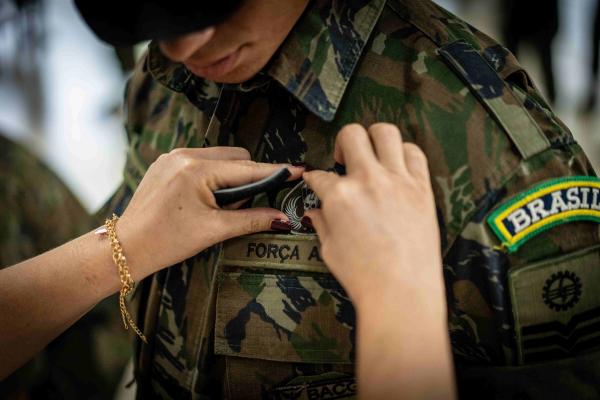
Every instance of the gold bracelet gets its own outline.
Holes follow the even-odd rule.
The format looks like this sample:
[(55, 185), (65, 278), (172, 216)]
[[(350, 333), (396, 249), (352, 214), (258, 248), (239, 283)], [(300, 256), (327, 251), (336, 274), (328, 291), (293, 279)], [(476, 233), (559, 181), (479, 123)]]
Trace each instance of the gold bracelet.
[(143, 342), (147, 344), (147, 340), (145, 336), (134, 322), (125, 305), (125, 297), (134, 289), (135, 283), (131, 276), (123, 250), (116, 233), (116, 223), (119, 218), (117, 215), (113, 214), (112, 218), (106, 219), (105, 224), (106, 232), (109, 239), (112, 251), (112, 257), (117, 267), (122, 286), (119, 293), (119, 305), (122, 318), (125, 329), (128, 329), (129, 325), (135, 333), (140, 337)]

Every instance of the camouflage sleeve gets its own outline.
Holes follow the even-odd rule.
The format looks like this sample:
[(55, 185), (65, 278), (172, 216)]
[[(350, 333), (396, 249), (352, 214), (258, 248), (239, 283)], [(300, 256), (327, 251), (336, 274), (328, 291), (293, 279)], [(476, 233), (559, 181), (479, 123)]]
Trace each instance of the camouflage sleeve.
[(89, 215), (76, 198), (58, 177), (33, 155), (17, 144), (0, 135), (0, 205), (0, 267), (11, 265), (40, 254), (64, 243), (92, 229), (93, 225)]
[[(123, 174), (124, 181), (112, 197), (96, 214), (98, 221), (102, 221), (112, 213), (122, 214), (151, 163), (162, 154), (179, 147), (202, 147), (204, 135), (219, 89), (216, 85), (209, 86), (196, 82), (192, 76), (182, 76), (188, 73), (178, 64), (165, 64), (163, 68), (158, 68), (156, 63), (165, 63), (166, 59), (159, 54), (156, 44), (150, 44), (149, 51), (141, 58), (125, 88), (124, 104), (125, 126), (129, 141), (125, 168)], [(162, 290), (157, 284), (158, 280), (151, 276), (138, 284), (128, 300), (128, 308), (137, 324), (145, 333), (153, 322), (160, 296), (155, 295)], [(140, 375), (149, 372), (144, 369), (137, 370), (142, 359), (147, 362), (152, 349), (145, 345), (134, 351), (136, 378), (145, 381)], [(181, 85), (179, 80), (166, 78), (172, 71), (174, 77), (181, 78), (185, 85)], [(163, 71), (170, 71), (165, 76), (159, 75)], [(194, 106), (194, 112), (189, 112), (190, 105)], [(147, 389), (142, 384), (139, 390), (143, 391)], [(136, 341), (140, 347), (142, 342)], [(154, 296), (148, 295), (149, 290)]]
[[(136, 68), (126, 90), (126, 128), (129, 138), (129, 149), (124, 175), (125, 182), (130, 189), (134, 191), (148, 167), (159, 155), (180, 147), (199, 147), (203, 145), (204, 132), (208, 124), (212, 107), (219, 89), (216, 85), (197, 81), (181, 64), (171, 63), (160, 53), (156, 44), (152, 43), (146, 55)], [(194, 105), (196, 113), (184, 112), (189, 109), (190, 103)], [(156, 74), (164, 74), (173, 77), (169, 80)], [(164, 68), (157, 68), (157, 63), (166, 64)], [(181, 74), (188, 74), (187, 78), (182, 79)]]
[[(198, 134), (198, 128), (207, 126), (207, 116), (199, 108), (197, 113), (192, 114), (181, 112), (189, 102), (196, 100), (189, 98), (181, 87), (160, 84), (149, 68), (150, 63), (165, 62), (163, 58), (149, 51), (139, 61), (126, 85), (124, 99), (125, 128), (128, 136), (128, 146), (126, 163), (123, 174), (124, 182), (102, 209), (97, 213), (97, 217), (102, 220), (111, 213), (122, 213), (150, 164), (161, 154), (178, 147), (197, 147), (203, 144), (196, 139), (204, 137)], [(151, 48), (156, 53), (159, 49), (152, 43)], [(171, 65), (165, 69), (172, 69)]]

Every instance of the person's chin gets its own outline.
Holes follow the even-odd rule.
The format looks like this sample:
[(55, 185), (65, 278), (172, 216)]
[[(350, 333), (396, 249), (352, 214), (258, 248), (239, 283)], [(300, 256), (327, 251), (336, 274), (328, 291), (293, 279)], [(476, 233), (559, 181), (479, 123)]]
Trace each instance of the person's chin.
[(245, 66), (241, 66), (224, 75), (218, 76), (214, 76), (206, 75), (204, 76), (198, 75), (205, 79), (218, 83), (231, 84), (236, 84), (244, 82), (252, 78), (258, 73), (259, 69), (254, 70), (250, 70), (244, 67)]
[(224, 83), (233, 84), (243, 82), (253, 77), (261, 68), (253, 68), (253, 63), (246, 61), (247, 55), (242, 48), (213, 65), (205, 67), (199, 67), (186, 63), (186, 66), (190, 72), (199, 77), (219, 83)]

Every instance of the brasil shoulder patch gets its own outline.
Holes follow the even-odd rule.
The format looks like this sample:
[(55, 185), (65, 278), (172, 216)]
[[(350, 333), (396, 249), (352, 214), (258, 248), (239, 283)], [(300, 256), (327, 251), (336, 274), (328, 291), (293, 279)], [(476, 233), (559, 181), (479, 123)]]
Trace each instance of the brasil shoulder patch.
[(584, 176), (575, 176), (549, 180), (513, 197), (498, 208), (487, 218), (487, 222), (509, 252), (514, 252), (524, 243), (539, 233), (558, 225), (575, 221), (591, 221), (600, 223), (600, 179), (596, 177)]

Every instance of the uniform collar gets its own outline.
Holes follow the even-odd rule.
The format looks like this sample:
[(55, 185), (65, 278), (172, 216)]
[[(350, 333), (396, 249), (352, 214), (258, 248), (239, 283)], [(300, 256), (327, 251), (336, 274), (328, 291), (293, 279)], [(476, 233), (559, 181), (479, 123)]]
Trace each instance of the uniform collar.
[[(326, 121), (333, 120), (351, 76), (373, 29), (385, 4), (385, 0), (314, 0), (309, 4), (308, 8), (286, 39), (265, 70), (266, 74), (281, 84), (313, 113)], [(161, 54), (156, 44), (150, 44), (147, 66), (155, 79), (175, 91), (182, 92), (192, 83), (196, 88), (202, 79), (193, 75), (181, 64), (171, 62)], [(226, 86), (247, 90), (264, 82), (264, 73), (242, 84)]]
[(331, 121), (334, 117), (353, 71), (384, 6), (386, 0), (332, 0), (328, 1), (318, 0), (312, 2), (284, 43), (269, 69), (269, 75), (285, 87), (312, 112), (327, 121)]

